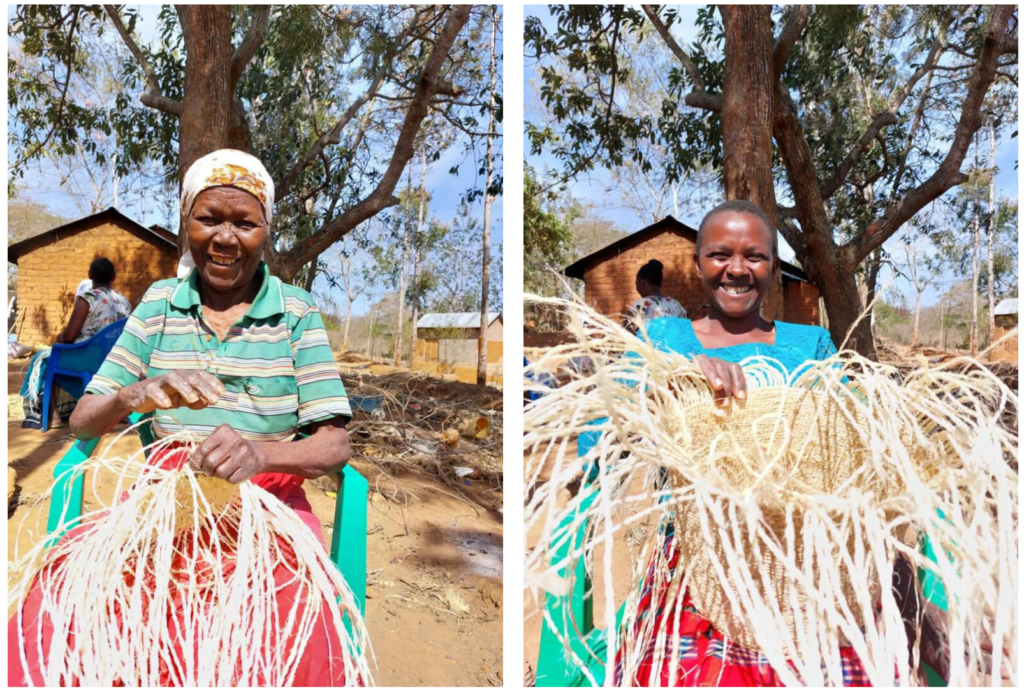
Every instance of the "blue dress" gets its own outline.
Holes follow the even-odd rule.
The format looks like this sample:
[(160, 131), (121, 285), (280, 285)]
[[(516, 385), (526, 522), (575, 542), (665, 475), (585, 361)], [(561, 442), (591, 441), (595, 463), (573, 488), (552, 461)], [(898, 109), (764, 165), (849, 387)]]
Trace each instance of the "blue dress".
[(691, 319), (665, 317), (652, 320), (647, 324), (648, 334), (653, 344), (663, 351), (680, 354), (692, 358), (701, 354), (731, 362), (738, 362), (747, 357), (762, 356), (777, 360), (791, 373), (807, 360), (821, 360), (833, 355), (837, 352), (828, 332), (821, 327), (775, 321), (775, 344), (749, 343), (719, 348), (709, 349), (703, 347), (694, 332)]

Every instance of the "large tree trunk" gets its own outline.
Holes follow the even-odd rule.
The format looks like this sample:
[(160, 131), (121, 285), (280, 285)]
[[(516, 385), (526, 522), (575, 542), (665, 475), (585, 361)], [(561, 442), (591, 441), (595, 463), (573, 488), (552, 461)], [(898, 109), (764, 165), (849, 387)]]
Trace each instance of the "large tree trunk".
[[(743, 199), (758, 205), (775, 223), (776, 209), (772, 164), (772, 122), (774, 90), (772, 62), (771, 6), (720, 5), (719, 9), (723, 20), (726, 47), (725, 60), (724, 98), (722, 103), (723, 161), (725, 192), (726, 200)], [(774, 280), (761, 309), (762, 316), (769, 320), (783, 317), (781, 273)]]
[(491, 207), (494, 199), (490, 191), (493, 178), (493, 167), (494, 115), (496, 104), (494, 95), (496, 83), (495, 70), (496, 70), (495, 47), (497, 20), (496, 15), (496, 7), (492, 7), (492, 25), (489, 68), (491, 93), (490, 99), (489, 120), (486, 155), (486, 171), (482, 241), (481, 318), (476, 385), (487, 385), (487, 338), (489, 303), (490, 231), (490, 221)]
[[(179, 183), (190, 166), (199, 158), (217, 149), (230, 148), (251, 151), (251, 140), (242, 115), (235, 111), (242, 106), (236, 103), (232, 78), (232, 59), (233, 55), (231, 5), (177, 5), (176, 9), (182, 29), (186, 52), (184, 93), (180, 119), (179, 146)], [(179, 234), (179, 255), (187, 247), (187, 236)]]
[(860, 320), (864, 305), (859, 294), (855, 270), (856, 266), (835, 242), (825, 208), (812, 157), (795, 104), (782, 86), (777, 85), (774, 136), (783, 154), (783, 160), (796, 204), (796, 216), (800, 221), (801, 231), (792, 233), (786, 237), (796, 253), (805, 272), (821, 293), (828, 317), (829, 331), (836, 346), (853, 350), (871, 359), (877, 357), (869, 319)]

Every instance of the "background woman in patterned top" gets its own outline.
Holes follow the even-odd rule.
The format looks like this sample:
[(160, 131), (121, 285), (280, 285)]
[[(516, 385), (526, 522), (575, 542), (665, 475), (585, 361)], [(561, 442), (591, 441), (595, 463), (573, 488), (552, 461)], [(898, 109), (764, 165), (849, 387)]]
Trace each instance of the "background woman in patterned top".
[[(89, 279), (80, 284), (72, 312), (67, 324), (55, 339), (55, 343), (77, 343), (87, 340), (108, 325), (129, 316), (131, 312), (131, 306), (128, 300), (111, 286), (116, 277), (116, 271), (112, 262), (104, 257), (96, 257), (89, 266)], [(21, 391), (25, 416), (22, 428), (41, 428), (43, 414), (41, 410), (43, 381), (50, 350), (46, 348), (35, 355), (29, 365)], [(62, 422), (66, 422), (78, 401), (55, 384), (52, 398), (53, 408)]]
[(131, 306), (128, 300), (111, 286), (116, 277), (116, 271), (112, 262), (104, 257), (97, 257), (91, 263), (89, 269), (89, 279), (92, 285), (86, 287), (80, 294), (76, 294), (75, 305), (66, 327), (58, 336), (55, 343), (71, 343), (80, 342), (90, 338), (106, 326), (131, 315)]
[(626, 327), (635, 331), (640, 322), (659, 317), (671, 317), (686, 318), (687, 314), (685, 310), (677, 300), (662, 294), (663, 264), (655, 259), (651, 259), (638, 271), (636, 279), (636, 290), (641, 298), (634, 302), (629, 311)]
[[(181, 214), (195, 268), (185, 277), (159, 281), (149, 289), (72, 415), (71, 428), (82, 441), (103, 435), (131, 412), (153, 413), (153, 432), (158, 439), (186, 429), (203, 440), (193, 452), (182, 446), (151, 462), (172, 469), (185, 464), (234, 484), (251, 481), (286, 503), (322, 543), (324, 535), (302, 489), (303, 480), (335, 473), (348, 461), (350, 449), (346, 426), (351, 413), (317, 306), (307, 292), (273, 278), (262, 258), (273, 213), (274, 186), (264, 166), (252, 156), (235, 150), (219, 150), (196, 161), (183, 181)], [(343, 648), (337, 633), (322, 614), (298, 658), (294, 686), (336, 686), (345, 684)], [(166, 686), (187, 678), (171, 670), (195, 645), (195, 636), (181, 633), (180, 625), (190, 623), (185, 614), (168, 614), (168, 633), (173, 634), (173, 654), (159, 654), (168, 668)], [(294, 605), (309, 598), (284, 561), (274, 571), (278, 615), (288, 615)], [(39, 661), (30, 660), (25, 671), (17, 654), (22, 635), (15, 621), (9, 622), (9, 685), (41, 681)], [(281, 622), (280, 648), (287, 650), (300, 637), (299, 625)], [(40, 591), (34, 589), (25, 603), (26, 626), (38, 620)], [(47, 652), (29, 648), (31, 659)], [(73, 530), (62, 541), (75, 541)]]

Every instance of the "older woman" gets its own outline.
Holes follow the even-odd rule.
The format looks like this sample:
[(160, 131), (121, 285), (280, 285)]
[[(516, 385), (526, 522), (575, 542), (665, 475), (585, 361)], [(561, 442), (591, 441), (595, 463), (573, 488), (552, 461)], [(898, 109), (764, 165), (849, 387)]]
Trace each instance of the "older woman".
[[(183, 227), (195, 267), (186, 277), (154, 283), (128, 321), (123, 334), (88, 387), (70, 421), (76, 436), (87, 440), (104, 434), (129, 413), (154, 413), (153, 430), (158, 439), (185, 430), (205, 438), (187, 462), (206, 473), (236, 484), (249, 481), (271, 492), (290, 506), (322, 542), (324, 537), (303, 492), (302, 482), (340, 469), (350, 456), (346, 425), (351, 413), (318, 310), (309, 294), (272, 276), (262, 258), (273, 213), (274, 186), (264, 167), (257, 159), (236, 150), (219, 150), (195, 162), (184, 178), (181, 208)], [(336, 686), (344, 683), (341, 647), (326, 621), (322, 619), (301, 657), (295, 686)], [(286, 605), (300, 598), (286, 568), (280, 568), (278, 600)], [(184, 448), (158, 462), (168, 467), (186, 463)], [(31, 671), (12, 673), (9, 682), (33, 680)], [(9, 667), (21, 666), (9, 658)]]

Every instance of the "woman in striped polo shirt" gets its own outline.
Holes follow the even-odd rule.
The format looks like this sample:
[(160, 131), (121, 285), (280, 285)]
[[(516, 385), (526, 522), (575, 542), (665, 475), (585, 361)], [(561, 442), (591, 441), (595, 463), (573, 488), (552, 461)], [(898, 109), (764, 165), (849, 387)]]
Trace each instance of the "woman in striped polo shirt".
[[(180, 210), (194, 268), (186, 277), (157, 282), (148, 291), (72, 415), (71, 428), (81, 440), (101, 436), (131, 412), (153, 413), (153, 433), (159, 438), (185, 430), (205, 438), (190, 457), (182, 447), (157, 463), (175, 467), (188, 463), (210, 475), (238, 484), (249, 480), (286, 502), (323, 543), (320, 525), (302, 491), (302, 481), (338, 471), (348, 460), (350, 449), (345, 426), (351, 413), (317, 307), (309, 294), (272, 276), (262, 259), (273, 211), (274, 186), (265, 168), (257, 159), (236, 150), (220, 150), (195, 161), (185, 176)], [(302, 654), (293, 686), (337, 686), (345, 683), (342, 647), (327, 619), (322, 617)], [(280, 615), (287, 615), (292, 602), (303, 599), (285, 566), (275, 571)], [(9, 682), (20, 684), (42, 680), (31, 661), (27, 672), (10, 672)], [(181, 643), (176, 643), (169, 667), (182, 662)], [(168, 673), (168, 683), (182, 680), (181, 673)], [(9, 667), (21, 669), (18, 657), (9, 658)], [(18, 646), (9, 626), (9, 648)], [(25, 613), (31, 619), (33, 606), (31, 595)], [(290, 644), (297, 634), (284, 634)]]

